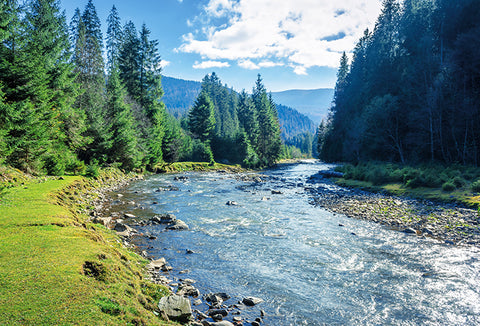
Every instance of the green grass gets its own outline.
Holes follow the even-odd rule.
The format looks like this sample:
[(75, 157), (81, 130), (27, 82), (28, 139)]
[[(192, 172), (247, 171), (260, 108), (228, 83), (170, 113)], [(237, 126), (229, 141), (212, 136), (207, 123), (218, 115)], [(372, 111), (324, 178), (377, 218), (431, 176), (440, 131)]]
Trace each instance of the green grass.
[[(143, 268), (147, 262), (139, 256), (123, 247), (114, 233), (106, 228), (86, 222), (88, 218), (78, 212), (82, 207), (76, 204), (86, 202), (79, 195), (92, 189), (111, 177), (89, 180), (79, 177), (65, 177), (64, 180), (49, 179), (40, 183), (34, 180), (5, 190), (0, 200), (0, 318), (2, 325), (132, 325), (136, 324), (159, 325), (168, 325), (153, 314), (158, 298), (168, 292), (165, 288), (143, 281)], [(99, 278), (90, 272), (86, 266), (93, 266), (101, 271)]]
[(239, 172), (244, 170), (238, 165), (229, 165), (217, 163), (213, 164), (205, 162), (177, 162), (173, 163), (163, 163), (158, 165), (153, 169), (158, 173), (175, 173), (187, 171), (195, 171), (202, 172), (223, 170), (231, 172)]
[(356, 166), (348, 164), (337, 168), (337, 170), (344, 173), (344, 178), (335, 179), (338, 185), (349, 187), (360, 188), (375, 192), (384, 192), (396, 195), (427, 199), (443, 202), (456, 202), (473, 207), (480, 207), (480, 198), (476, 185), (480, 183), (480, 168), (459, 166), (455, 165), (451, 166), (443, 166), (437, 165), (413, 167), (409, 166), (402, 166), (394, 164), (377, 162), (361, 163)]

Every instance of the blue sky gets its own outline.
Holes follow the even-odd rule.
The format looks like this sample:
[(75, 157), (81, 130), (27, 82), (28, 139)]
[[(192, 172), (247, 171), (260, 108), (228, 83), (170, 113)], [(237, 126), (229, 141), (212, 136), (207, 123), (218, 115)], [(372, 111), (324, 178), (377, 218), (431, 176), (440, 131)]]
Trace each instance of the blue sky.
[[(105, 34), (107, 17), (113, 5), (115, 5), (123, 22), (132, 20), (139, 29), (144, 22), (152, 33), (152, 38), (159, 40), (159, 52), (163, 61), (163, 74), (178, 78), (200, 81), (206, 74), (215, 71), (220, 77), (222, 81), (238, 90), (251, 90), (259, 72), (268, 91), (280, 91), (290, 89), (309, 89), (334, 87), (338, 63), (342, 52), (351, 52), (356, 42), (367, 28), (373, 28), (376, 18), (380, 12), (381, 0), (93, 0)], [(69, 22), (76, 7), (83, 11), (88, 0), (61, 0), (61, 4), (67, 15)]]

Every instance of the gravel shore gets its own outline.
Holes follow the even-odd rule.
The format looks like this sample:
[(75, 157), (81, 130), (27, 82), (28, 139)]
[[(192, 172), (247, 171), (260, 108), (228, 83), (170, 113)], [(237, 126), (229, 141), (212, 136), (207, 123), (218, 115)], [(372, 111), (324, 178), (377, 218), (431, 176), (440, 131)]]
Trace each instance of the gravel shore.
[(478, 211), (453, 204), (436, 203), (431, 201), (414, 199), (382, 194), (373, 193), (357, 189), (349, 189), (336, 186), (332, 180), (324, 178), (322, 174), (318, 174), (311, 177), (309, 182), (312, 186), (307, 188), (313, 196), (313, 204), (333, 212), (345, 215), (352, 218), (367, 220), (382, 224), (403, 232), (415, 234), (418, 236), (431, 237), (448, 244), (457, 245), (467, 245), (480, 246), (480, 220)]

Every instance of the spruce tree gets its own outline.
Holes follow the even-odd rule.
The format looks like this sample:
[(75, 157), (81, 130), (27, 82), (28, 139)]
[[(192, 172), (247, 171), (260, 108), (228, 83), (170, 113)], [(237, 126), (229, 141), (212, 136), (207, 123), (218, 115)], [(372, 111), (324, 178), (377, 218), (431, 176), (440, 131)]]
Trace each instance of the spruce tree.
[(215, 126), (214, 106), (211, 100), (206, 91), (201, 91), (192, 108), (188, 114), (188, 128), (195, 138), (199, 139), (203, 142), (207, 143), (211, 140)]
[(272, 165), (280, 157), (281, 149), (280, 128), (278, 120), (278, 115), (276, 111), (275, 106), (271, 98), (268, 96), (260, 75), (259, 74), (253, 92), (253, 101), (256, 109), (259, 129), (256, 150), (258, 155), (263, 164), (268, 165)]
[(84, 135), (88, 139), (89, 144), (81, 149), (79, 154), (80, 158), (88, 162), (95, 160), (101, 163), (106, 162), (111, 142), (109, 131), (110, 129), (107, 123), (104, 109), (105, 93), (105, 87), (104, 64), (102, 54), (102, 39), (101, 26), (94, 6), (92, 0), (89, 0), (81, 16), (78, 15), (79, 11), (77, 10), (71, 25), (73, 34), (73, 40), (75, 45), (73, 58), (77, 75), (77, 81), (84, 92), (78, 97), (75, 104), (76, 108), (80, 109), (85, 111), (87, 119), (87, 128)]
[(109, 154), (109, 161), (121, 163), (121, 167), (128, 170), (135, 168), (138, 164), (139, 153), (137, 151), (137, 138), (134, 119), (131, 110), (130, 106), (126, 104), (125, 99), (126, 92), (120, 82), (119, 73), (117, 68), (113, 68), (109, 76), (107, 86), (107, 100), (106, 107), (108, 115), (110, 119), (112, 145)]
[(114, 68), (118, 66), (118, 61), (122, 44), (122, 38), (123, 32), (119, 15), (114, 4), (107, 19), (106, 49), (107, 51), (107, 70), (110, 74)]

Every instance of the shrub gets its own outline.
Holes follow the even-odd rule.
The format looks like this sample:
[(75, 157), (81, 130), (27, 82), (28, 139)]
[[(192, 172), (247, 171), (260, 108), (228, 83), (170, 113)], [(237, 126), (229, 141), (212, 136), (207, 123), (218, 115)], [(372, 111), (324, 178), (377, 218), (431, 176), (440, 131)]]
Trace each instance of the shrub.
[(96, 304), (100, 307), (101, 311), (107, 314), (114, 316), (116, 316), (120, 314), (124, 311), (123, 309), (119, 304), (119, 303), (113, 300), (106, 298), (103, 297), (97, 300), (96, 299)]
[(389, 174), (386, 169), (382, 166), (377, 166), (367, 171), (366, 176), (367, 181), (372, 182), (373, 185), (379, 185), (384, 184), (389, 182)]
[(478, 192), (476, 193), (480, 192), (480, 179), (472, 183), (471, 188), (472, 192)]
[(57, 176), (63, 175), (65, 172), (65, 163), (64, 158), (59, 155), (55, 154), (48, 154), (44, 159), (44, 168), (46, 171), (48, 175), (52, 175)]
[(459, 176), (457, 176), (453, 178), (453, 184), (454, 184), (456, 188), (460, 188), (464, 186), (466, 184), (466, 180)]
[(100, 174), (100, 168), (97, 161), (92, 161), (91, 164), (90, 164), (86, 167), (85, 176), (94, 178), (98, 178), (98, 177)]
[(86, 172), (86, 166), (84, 162), (76, 159), (73, 159), (67, 163), (66, 167), (66, 171), (75, 175), (84, 175)]
[(448, 192), (454, 191), (456, 188), (454, 183), (450, 181), (446, 182), (442, 185), (442, 190)]

